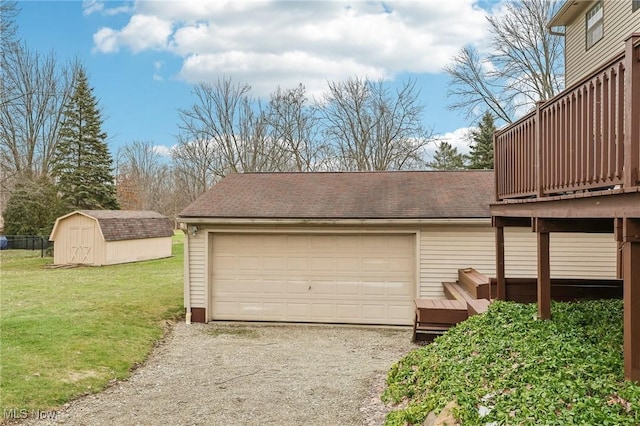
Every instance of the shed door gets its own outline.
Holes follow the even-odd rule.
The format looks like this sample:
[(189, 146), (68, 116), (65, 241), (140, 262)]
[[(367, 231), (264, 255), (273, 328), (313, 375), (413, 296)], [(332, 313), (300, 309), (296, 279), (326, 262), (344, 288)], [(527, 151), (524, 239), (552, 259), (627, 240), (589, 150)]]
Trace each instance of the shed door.
[(69, 258), (67, 263), (74, 264), (93, 264), (94, 260), (94, 255), (93, 257), (94, 250), (93, 227), (81, 226), (72, 226), (70, 229), (70, 233)]
[(413, 300), (415, 296), (415, 235), (371, 234), (350, 235), (254, 234), (214, 234), (212, 243), (211, 296), (212, 318), (216, 320), (241, 320), (410, 325), (413, 321)]

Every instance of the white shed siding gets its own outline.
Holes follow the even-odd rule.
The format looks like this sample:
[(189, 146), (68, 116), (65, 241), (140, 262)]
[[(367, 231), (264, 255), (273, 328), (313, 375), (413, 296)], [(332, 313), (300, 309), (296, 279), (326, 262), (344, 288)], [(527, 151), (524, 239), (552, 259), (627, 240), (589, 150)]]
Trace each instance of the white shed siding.
[(189, 268), (190, 298), (192, 307), (202, 308), (206, 308), (206, 287), (208, 284), (205, 265), (208, 260), (205, 245), (205, 238), (208, 234), (201, 229), (195, 237), (190, 235), (186, 235), (186, 243), (189, 244)]
[(172, 237), (160, 237), (158, 238), (151, 238), (130, 240), (114, 241), (110, 241), (106, 243), (106, 252), (104, 264), (107, 265), (148, 260), (153, 259), (171, 257)]
[(566, 27), (565, 44), (565, 78), (567, 87), (578, 81), (590, 72), (624, 49), (624, 41), (631, 33), (640, 31), (640, 9), (631, 14), (631, 0), (605, 0), (603, 4), (603, 38), (589, 49), (586, 49), (586, 30), (585, 15), (591, 6), (584, 11), (575, 21)]

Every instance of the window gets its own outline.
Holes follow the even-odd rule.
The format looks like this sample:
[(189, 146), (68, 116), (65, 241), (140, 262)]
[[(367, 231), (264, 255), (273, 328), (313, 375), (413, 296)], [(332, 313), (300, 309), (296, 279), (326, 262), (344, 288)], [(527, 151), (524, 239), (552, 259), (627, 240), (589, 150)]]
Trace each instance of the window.
[(586, 48), (588, 49), (591, 47), (603, 37), (603, 7), (602, 0), (600, 0), (586, 13)]
[(634, 12), (639, 9), (640, 9), (640, 0), (632, 0), (632, 12)]

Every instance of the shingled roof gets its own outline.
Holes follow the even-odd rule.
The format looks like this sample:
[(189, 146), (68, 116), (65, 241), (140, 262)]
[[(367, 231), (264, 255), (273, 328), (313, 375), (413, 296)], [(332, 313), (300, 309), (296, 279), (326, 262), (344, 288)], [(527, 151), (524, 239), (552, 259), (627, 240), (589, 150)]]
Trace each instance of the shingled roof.
[(275, 219), (412, 219), (435, 218), (490, 218), (489, 205), (494, 196), (493, 171), (415, 171), (410, 172), (277, 173), (254, 173), (234, 174), (227, 176), (180, 213), (180, 218), (252, 218)]
[[(96, 219), (100, 227), (103, 236), (106, 241), (115, 241), (137, 239), (165, 237), (172, 236), (174, 226), (172, 221), (165, 216), (153, 211), (111, 210), (78, 210), (62, 217), (58, 219), (58, 221), (74, 214), (81, 214)], [(55, 231), (55, 226), (52, 235), (52, 237)]]

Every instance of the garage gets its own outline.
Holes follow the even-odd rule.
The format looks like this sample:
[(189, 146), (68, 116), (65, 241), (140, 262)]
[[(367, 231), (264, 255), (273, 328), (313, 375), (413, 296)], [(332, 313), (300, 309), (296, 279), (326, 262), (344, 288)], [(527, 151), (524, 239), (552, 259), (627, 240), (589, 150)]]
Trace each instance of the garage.
[(412, 323), (412, 303), (416, 295), (415, 272), (415, 234), (254, 234), (214, 233), (212, 237), (211, 298), (212, 320), (243, 320), (404, 325)]
[[(237, 173), (228, 175), (181, 212), (177, 220), (185, 234), (184, 304), (187, 322), (242, 321), (401, 325), (413, 323), (414, 298), (445, 298), (442, 283), (457, 280), (458, 269), (471, 267), (488, 276), (495, 276), (495, 233), (490, 221), (489, 204), (494, 195), (492, 171)], [(553, 254), (552, 271), (556, 277), (615, 278), (615, 241), (604, 233), (582, 238), (575, 235), (555, 238), (551, 245)], [(536, 276), (536, 234), (527, 229), (507, 233), (510, 257), (506, 260), (508, 274), (520, 277)]]

